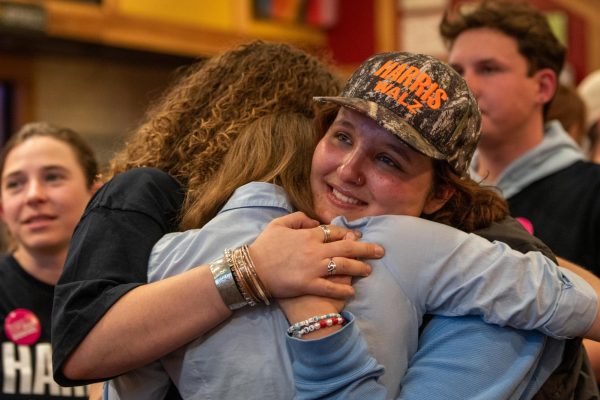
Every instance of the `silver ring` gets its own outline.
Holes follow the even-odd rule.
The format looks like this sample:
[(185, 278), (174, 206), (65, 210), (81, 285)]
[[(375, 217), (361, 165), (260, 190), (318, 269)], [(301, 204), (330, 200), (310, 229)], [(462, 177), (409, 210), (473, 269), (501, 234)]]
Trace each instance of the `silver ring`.
[(328, 243), (330, 238), (331, 232), (328, 226), (326, 225), (319, 225), (319, 227), (323, 232), (324, 236), (324, 240), (323, 243)]
[(337, 266), (333, 258), (330, 258), (330, 260), (327, 266), (327, 275), (332, 276), (330, 275), (335, 275), (337, 267)]

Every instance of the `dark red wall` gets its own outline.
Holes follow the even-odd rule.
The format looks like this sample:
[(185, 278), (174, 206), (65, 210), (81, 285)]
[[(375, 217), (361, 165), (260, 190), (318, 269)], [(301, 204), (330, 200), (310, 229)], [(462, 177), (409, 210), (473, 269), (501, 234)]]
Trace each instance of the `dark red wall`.
[(360, 63), (375, 53), (374, 0), (339, 0), (338, 11), (338, 21), (336, 25), (327, 32), (329, 49), (331, 49), (334, 61), (340, 64), (358, 64)]

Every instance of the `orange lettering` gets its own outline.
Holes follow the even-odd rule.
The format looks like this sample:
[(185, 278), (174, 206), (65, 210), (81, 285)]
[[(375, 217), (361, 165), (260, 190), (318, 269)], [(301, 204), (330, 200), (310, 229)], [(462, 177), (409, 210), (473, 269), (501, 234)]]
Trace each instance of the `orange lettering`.
[(407, 106), (407, 102), (406, 104), (405, 100), (408, 95), (408, 92), (404, 91), (401, 96), (397, 99), (397, 101), (400, 105)]
[(415, 94), (416, 96), (420, 96), (425, 90), (425, 89), (431, 85), (432, 81), (428, 74), (423, 72), (415, 79), (414, 83), (410, 86), (409, 90)]
[(406, 87), (408, 87), (412, 81), (417, 75), (420, 71), (419, 69), (413, 66), (411, 66), (396, 80), (399, 84), (403, 84)]
[(374, 73), (375, 76), (381, 76), (382, 78), (386, 78), (386, 75), (390, 73), (397, 65), (399, 63), (389, 60)]
[(396, 86), (393, 87), (393, 88), (389, 90), (386, 94), (391, 97), (392, 97), (396, 100), (398, 100), (398, 97), (400, 93), (400, 88)]
[(373, 91), (378, 91), (384, 93), (384, 94), (388, 92), (393, 85), (390, 83), (383, 80), (381, 80), (376, 83), (376, 85)]
[(419, 109), (423, 107), (423, 105), (415, 99), (414, 101), (413, 99), (413, 104), (407, 106), (408, 111), (412, 113), (412, 114), (416, 114)]
[(395, 81), (402, 73), (406, 68), (407, 66), (407, 64), (403, 63), (405, 64), (402, 64), (396, 68), (389, 74), (385, 77), (387, 79), (391, 81)]
[(421, 97), (420, 97), (422, 101), (427, 101), (431, 94), (437, 89), (439, 85), (438, 84), (434, 82)]
[(438, 109), (442, 104), (448, 98), (447, 94), (444, 90), (440, 88), (435, 93), (434, 97), (432, 97), (427, 100), (427, 104), (430, 108), (434, 109)]

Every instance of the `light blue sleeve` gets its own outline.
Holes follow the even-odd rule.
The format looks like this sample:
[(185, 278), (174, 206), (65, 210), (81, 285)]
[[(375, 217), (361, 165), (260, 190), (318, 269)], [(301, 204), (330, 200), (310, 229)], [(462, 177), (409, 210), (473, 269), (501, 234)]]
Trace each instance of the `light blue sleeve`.
[(420, 338), (418, 351), (412, 358), (407, 372), (402, 381), (402, 388), (399, 398), (404, 400), (441, 399), (449, 400), (528, 399), (536, 393), (550, 374), (560, 363), (564, 342), (551, 339), (535, 331), (521, 331), (487, 324), (477, 317), (433, 317), (424, 330)]
[[(535, 331), (522, 331), (487, 324), (478, 317), (434, 317), (425, 328), (420, 338), (419, 349), (412, 359), (408, 370), (401, 383), (401, 391), (397, 398), (402, 400), (443, 399), (447, 400), (530, 399), (560, 363), (565, 342), (551, 339)], [(293, 361), (293, 368), (298, 399), (371, 399), (378, 400), (387, 398), (387, 391), (377, 380), (383, 373), (383, 368), (372, 358), (356, 324), (352, 322), (343, 329), (322, 339), (307, 341), (289, 338), (288, 345)]]
[(296, 389), (295, 399), (303, 400), (312, 399), (386, 399), (386, 389), (376, 381), (385, 371), (368, 352), (367, 344), (362, 337), (351, 313), (343, 312), (344, 317), (350, 321), (340, 330), (324, 338), (313, 340), (305, 340), (287, 337), (288, 349), (291, 357)]
[(414, 304), (417, 312), (448, 316), (481, 315), (486, 322), (521, 329), (536, 329), (558, 339), (579, 336), (588, 331), (598, 312), (598, 299), (595, 292), (587, 282), (577, 275), (556, 266), (553, 262), (538, 252), (520, 253), (501, 242), (491, 242), (479, 236), (465, 233), (450, 227), (415, 217), (387, 215), (362, 219), (350, 222), (338, 217), (334, 222), (363, 232), (363, 240), (382, 244), (386, 250), (385, 258), (374, 261), (382, 263), (398, 286)]

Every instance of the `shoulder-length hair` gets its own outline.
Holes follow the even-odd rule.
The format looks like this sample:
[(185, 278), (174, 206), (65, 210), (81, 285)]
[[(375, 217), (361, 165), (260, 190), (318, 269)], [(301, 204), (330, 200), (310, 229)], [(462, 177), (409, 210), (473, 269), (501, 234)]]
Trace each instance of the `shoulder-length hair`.
[(311, 161), (317, 140), (312, 118), (296, 113), (274, 113), (262, 117), (252, 122), (242, 130), (224, 157), (220, 167), (214, 175), (202, 196), (196, 197), (193, 203), (185, 211), (181, 224), (183, 230), (202, 226), (215, 216), (238, 187), (250, 182), (256, 181), (274, 183), (284, 188), (294, 209), (302, 211), (314, 218), (309, 180)]

